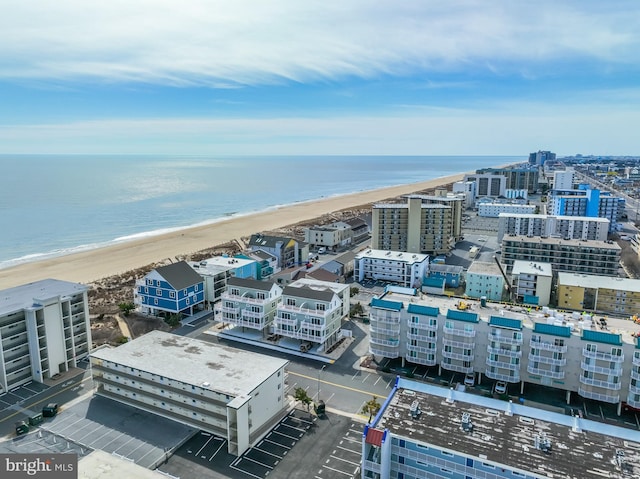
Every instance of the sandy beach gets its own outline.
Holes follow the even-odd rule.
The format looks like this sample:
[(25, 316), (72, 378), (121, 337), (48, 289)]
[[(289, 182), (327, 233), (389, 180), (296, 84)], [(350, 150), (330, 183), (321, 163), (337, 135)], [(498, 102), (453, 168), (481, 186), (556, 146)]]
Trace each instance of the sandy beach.
[(465, 175), (461, 174), (415, 183), (367, 191), (286, 206), (272, 211), (231, 218), (210, 225), (191, 228), (175, 232), (128, 242), (111, 246), (16, 266), (0, 270), (0, 289), (3, 289), (48, 278), (84, 283), (90, 283), (103, 278), (120, 274), (174, 257), (199, 251), (262, 231), (274, 230), (293, 224), (314, 219), (333, 212), (394, 198), (402, 195), (420, 191), (428, 190), (460, 180)]

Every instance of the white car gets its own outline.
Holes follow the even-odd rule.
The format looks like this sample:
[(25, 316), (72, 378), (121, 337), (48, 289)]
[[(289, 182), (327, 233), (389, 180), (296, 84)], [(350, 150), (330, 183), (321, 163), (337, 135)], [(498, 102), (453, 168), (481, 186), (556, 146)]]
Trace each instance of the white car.
[(507, 392), (507, 383), (503, 381), (497, 381), (495, 385), (495, 393), (498, 394), (506, 394)]
[(468, 387), (473, 387), (475, 384), (475, 375), (472, 371), (472, 373), (467, 373), (465, 376), (464, 381), (464, 385)]

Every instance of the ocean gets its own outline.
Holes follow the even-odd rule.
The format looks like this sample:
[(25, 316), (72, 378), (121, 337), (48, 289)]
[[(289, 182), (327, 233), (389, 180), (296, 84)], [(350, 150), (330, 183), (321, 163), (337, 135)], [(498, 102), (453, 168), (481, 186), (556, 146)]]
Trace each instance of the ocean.
[(162, 156), (0, 155), (2, 170), (0, 177), (0, 269), (17, 264), (104, 246), (115, 243), (214, 222), (229, 216), (269, 210), (283, 205), (378, 188), (427, 180), (484, 167), (526, 161), (524, 157), (453, 156), (449, 157), (424, 156), (400, 157), (381, 156), (227, 157)]

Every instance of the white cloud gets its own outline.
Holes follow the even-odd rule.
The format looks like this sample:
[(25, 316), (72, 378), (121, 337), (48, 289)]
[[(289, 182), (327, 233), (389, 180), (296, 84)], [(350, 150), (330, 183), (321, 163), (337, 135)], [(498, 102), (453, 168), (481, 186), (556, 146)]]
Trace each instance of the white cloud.
[(501, 2), (481, 0), (415, 1), (379, 0), (272, 0), (265, 2), (250, 0), (112, 0), (104, 2), (33, 0), (3, 0), (0, 18), (0, 78), (100, 81), (137, 81), (173, 85), (207, 85), (227, 87), (239, 84), (263, 84), (285, 80), (304, 81), (354, 76), (366, 78), (379, 75), (479, 68), (501, 72), (507, 67), (526, 75), (540, 75), (551, 63), (573, 58), (586, 58), (610, 64), (633, 64), (638, 63), (640, 8), (635, 1), (582, 1), (558, 2), (554, 0)]

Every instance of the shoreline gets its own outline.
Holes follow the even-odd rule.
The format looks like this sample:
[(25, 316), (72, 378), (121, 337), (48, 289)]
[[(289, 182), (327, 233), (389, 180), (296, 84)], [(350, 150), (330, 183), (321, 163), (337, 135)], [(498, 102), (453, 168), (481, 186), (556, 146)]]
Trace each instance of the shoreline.
[(460, 180), (466, 172), (418, 182), (305, 201), (264, 211), (223, 218), (204, 225), (187, 227), (166, 233), (134, 239), (106, 246), (20, 264), (0, 270), (0, 290), (49, 278), (87, 284), (179, 256), (195, 253), (245, 237), (257, 232), (275, 230), (299, 223), (318, 219), (324, 215), (347, 209), (354, 209), (415, 192), (434, 189)]

